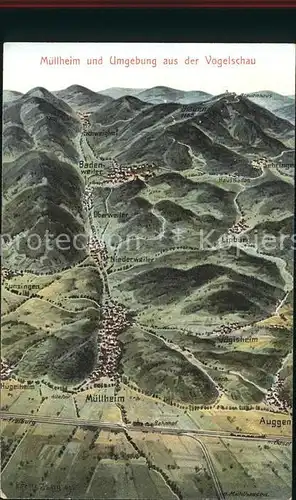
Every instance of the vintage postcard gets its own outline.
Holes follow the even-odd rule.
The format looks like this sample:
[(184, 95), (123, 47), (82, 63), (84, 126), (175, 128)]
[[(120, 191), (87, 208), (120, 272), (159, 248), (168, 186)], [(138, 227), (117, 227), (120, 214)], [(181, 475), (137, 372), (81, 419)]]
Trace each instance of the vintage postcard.
[(292, 383), (294, 203), (295, 48), (293, 44), (69, 43), (15, 43), (4, 43), (3, 107), (1, 393), (2, 498), (128, 500), (290, 500), (292, 493)]

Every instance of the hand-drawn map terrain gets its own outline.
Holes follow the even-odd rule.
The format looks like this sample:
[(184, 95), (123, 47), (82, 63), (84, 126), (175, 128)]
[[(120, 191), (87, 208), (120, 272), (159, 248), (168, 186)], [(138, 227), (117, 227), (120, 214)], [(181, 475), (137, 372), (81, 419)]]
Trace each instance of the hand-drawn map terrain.
[(138, 89), (113, 88), (97, 92), (74, 84), (57, 92), (38, 86), (24, 93), (5, 90), (3, 103), (2, 330), (1, 342), (2, 498), (53, 498), (149, 500), (244, 499), (262, 498), (287, 500), (291, 497), (293, 220), (294, 212), (294, 97), (260, 89), (249, 95), (226, 92), (216, 95), (201, 90), (183, 91), (163, 86)]

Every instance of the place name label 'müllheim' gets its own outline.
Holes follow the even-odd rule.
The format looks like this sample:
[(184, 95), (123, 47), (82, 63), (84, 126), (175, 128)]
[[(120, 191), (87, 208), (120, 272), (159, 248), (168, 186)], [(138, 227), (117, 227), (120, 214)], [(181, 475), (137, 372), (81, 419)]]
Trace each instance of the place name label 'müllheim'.
[(122, 396), (112, 396), (102, 395), (98, 394), (100, 395), (87, 395), (86, 398), (86, 402), (106, 403), (115, 403), (124, 402), (125, 398)]

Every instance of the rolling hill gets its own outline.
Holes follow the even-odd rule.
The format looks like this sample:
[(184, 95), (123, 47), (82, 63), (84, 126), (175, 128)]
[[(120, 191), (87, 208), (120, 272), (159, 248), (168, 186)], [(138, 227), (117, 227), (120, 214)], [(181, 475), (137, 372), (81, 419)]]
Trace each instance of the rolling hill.
[(163, 86), (157, 86), (150, 89), (146, 89), (139, 93), (137, 93), (137, 97), (142, 100), (153, 104), (157, 104), (165, 102), (173, 102), (183, 104), (189, 104), (204, 101), (210, 98), (211, 94), (201, 91), (184, 91)]
[(295, 100), (292, 104), (288, 104), (283, 106), (284, 107), (277, 108), (273, 111), (276, 115), (284, 119), (289, 121), (294, 124), (295, 124)]
[(99, 94), (90, 90), (85, 87), (78, 85), (73, 85), (65, 89), (54, 92), (57, 97), (64, 100), (68, 104), (75, 110), (83, 111), (87, 111), (94, 110), (103, 105), (113, 100), (110, 97)]
[(94, 125), (98, 123), (102, 125), (119, 121), (128, 121), (138, 113), (150, 106), (143, 102), (136, 97), (128, 96), (124, 96), (116, 100), (108, 101), (97, 111), (92, 114), (91, 119), (91, 123)]
[(264, 91), (259, 91), (251, 93), (246, 95), (251, 101), (273, 112), (278, 109), (279, 109), (293, 103), (294, 99), (294, 96), (287, 96), (268, 90), (262, 90)]
[(20, 92), (8, 90), (3, 90), (3, 106), (7, 106), (8, 105), (13, 101), (24, 95)]
[(138, 94), (147, 89), (137, 88), (139, 89), (129, 88), (114, 87), (103, 90), (99, 90), (98, 93), (104, 95), (108, 96), (114, 99), (117, 99), (127, 95), (136, 97)]
[[(266, 109), (258, 98), (226, 93), (215, 96), (199, 91), (183, 91), (162, 86), (146, 89), (123, 89), (119, 87), (96, 93), (78, 84), (53, 93), (38, 87), (22, 95), (7, 95), (8, 102), (4, 108), (3, 147), (4, 151), (3, 180), (4, 211), (3, 230), (10, 242), (4, 248), (4, 265), (10, 269), (32, 273), (40, 280), (42, 272), (51, 278), (35, 293), (20, 300), (12, 287), (21, 282), (18, 276), (5, 290), (5, 357), (17, 365), (18, 374), (24, 378), (47, 377), (56, 383), (74, 384), (86, 378), (96, 367), (101, 332), (100, 305), (118, 303), (129, 311), (133, 323), (120, 332), (120, 370), (149, 395), (156, 393), (169, 400), (212, 404), (218, 398), (217, 381), (222, 370), (228, 375), (223, 386), (233, 400), (252, 403), (262, 400), (289, 349), (288, 334), (265, 326), (258, 327), (259, 347), (227, 344), (219, 345), (216, 332), (232, 326), (238, 337), (245, 335), (259, 322), (276, 315), (277, 307), (292, 286), (291, 249), (288, 242), (281, 248), (264, 252), (264, 245), (236, 241), (221, 245), (221, 237), (275, 235), (277, 243), (284, 236), (290, 236), (293, 211), (293, 175), (279, 165), (292, 160), (294, 128), (289, 119), (278, 117), (277, 111), (291, 105), (278, 95), (272, 97), (272, 109)], [(62, 234), (73, 240), (79, 238), (79, 248), (48, 247), (46, 240), (49, 231), (52, 243)], [(102, 175), (88, 174), (77, 168), (80, 161), (100, 164)], [(104, 252), (96, 258), (89, 254), (88, 241), (90, 235), (95, 246), (104, 242)], [(152, 175), (129, 174), (138, 165), (145, 164)], [(251, 161), (266, 158), (278, 165), (258, 167)], [(86, 134), (80, 112), (90, 112)], [(40, 240), (39, 248), (31, 248), (27, 242), (34, 237)], [(183, 354), (190, 348), (193, 358)], [(128, 178), (119, 176), (123, 169)]]
[[(3, 152), (4, 158), (9, 160), (17, 158), (19, 155), (32, 149), (36, 149), (56, 154), (62, 159), (74, 162), (77, 162), (79, 158), (76, 148), (76, 137), (80, 130), (81, 126), (74, 111), (62, 100), (56, 97), (45, 89), (41, 88), (35, 88), (17, 99), (8, 106), (4, 108), (3, 117), (4, 130), (3, 147)], [(16, 141), (16, 133), (20, 140)]]
[[(85, 254), (86, 242), (83, 250), (78, 250), (74, 244), (74, 237), (78, 238), (80, 245), (86, 239), (81, 200), (83, 187), (82, 180), (74, 167), (66, 163), (62, 163), (52, 154), (32, 151), (23, 155), (14, 161), (3, 164), (3, 191), (7, 201), (4, 206), (3, 219), (3, 233), (8, 235), (10, 243), (4, 254), (5, 265), (12, 268), (52, 272), (59, 268), (71, 265), (82, 259)], [(61, 247), (56, 239), (62, 234), (67, 235), (69, 246)], [(47, 234), (50, 233), (51, 243), (49, 244)], [(29, 246), (30, 237), (35, 241)]]
[[(27, 379), (38, 379), (45, 377), (57, 384), (72, 385), (82, 381), (93, 371), (97, 358), (97, 328), (100, 318), (100, 311), (98, 307), (102, 299), (102, 284), (98, 274), (93, 268), (83, 269), (74, 267), (73, 269), (52, 275), (50, 284), (42, 283), (42, 277), (35, 276), (33, 282), (40, 285), (38, 289), (38, 294), (34, 294), (23, 303), (2, 318), (2, 354), (9, 362), (17, 365), (16, 373), (19, 377)], [(88, 307), (81, 309), (72, 308), (71, 304), (77, 295), (93, 297), (97, 303), (89, 302)], [(32, 280), (32, 275), (24, 274), (22, 279), (24, 284)], [(20, 279), (14, 278), (15, 284), (20, 284)]]
[(287, 121), (283, 120), (244, 97), (239, 97), (231, 103), (226, 95), (221, 95), (199, 104), (192, 105), (192, 116), (184, 118), (184, 105), (172, 103), (153, 105), (141, 102), (137, 97), (123, 97), (105, 105), (92, 115), (90, 119), (94, 131), (102, 131), (109, 121), (116, 129), (116, 138), (110, 136), (99, 142), (95, 137), (88, 137), (87, 141), (96, 156), (104, 155), (113, 156), (122, 163), (137, 163), (147, 160), (155, 163), (159, 166), (171, 168), (173, 170), (185, 170), (194, 166), (209, 173), (231, 173), (236, 171), (238, 175), (257, 176), (248, 159), (252, 155), (267, 155), (274, 157), (291, 148), (289, 144), (293, 136), (293, 125)]
[(123, 88), (115, 87), (97, 92), (99, 93), (117, 99), (126, 96), (132, 96), (150, 104), (173, 103), (186, 104), (197, 103), (210, 98), (211, 94), (201, 91), (185, 91), (164, 86), (156, 86), (156, 87), (145, 89)]

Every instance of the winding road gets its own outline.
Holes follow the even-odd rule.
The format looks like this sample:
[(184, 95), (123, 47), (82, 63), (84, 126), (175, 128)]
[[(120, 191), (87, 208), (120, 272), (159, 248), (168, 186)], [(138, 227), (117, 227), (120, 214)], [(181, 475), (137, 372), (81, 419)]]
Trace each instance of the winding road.
[(214, 466), (212, 459), (208, 450), (204, 443), (198, 438), (189, 434), (187, 434), (187, 436), (195, 440), (200, 446), (203, 452), (210, 473), (213, 480), (217, 496), (217, 499), (221, 500), (225, 500), (225, 498), (222, 487)]
[(215, 380), (209, 375), (207, 371), (201, 363), (190, 353), (188, 353), (180, 348), (178, 345), (167, 341), (163, 338), (154, 333), (151, 332), (145, 328), (145, 326), (137, 322), (137, 326), (143, 331), (148, 334), (155, 337), (159, 340), (163, 342), (168, 348), (174, 350), (182, 355), (189, 363), (197, 368), (204, 373), (204, 374), (210, 381), (214, 386), (217, 391), (217, 400), (223, 395), (223, 393), (218, 386)]

